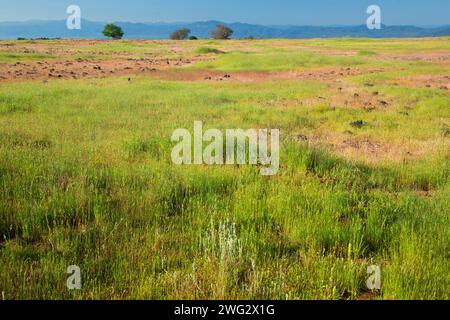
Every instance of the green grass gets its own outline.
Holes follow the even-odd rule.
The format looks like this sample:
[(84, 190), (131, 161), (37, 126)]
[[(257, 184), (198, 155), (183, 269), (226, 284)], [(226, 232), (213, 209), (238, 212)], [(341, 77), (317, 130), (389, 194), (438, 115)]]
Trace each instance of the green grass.
[[(329, 93), (329, 86), (319, 81), (205, 82), (160, 81), (144, 77), (95, 79), (1, 84), (0, 93), (0, 290), (3, 299), (359, 299), (371, 294), (365, 286), (368, 265), (380, 265), (382, 272), (382, 290), (371, 295), (375, 299), (449, 299), (449, 260), (450, 156), (448, 152), (450, 119), (448, 94), (432, 89), (416, 89), (388, 85), (384, 77), (370, 74), (345, 79), (362, 91), (369, 77), (383, 97), (393, 102), (389, 109), (371, 112), (337, 105), (333, 110), (316, 99)], [(279, 128), (281, 132), (281, 167), (277, 176), (262, 177), (255, 166), (174, 166), (171, 161), (171, 133), (178, 128), (192, 129), (195, 120), (203, 120), (205, 128)], [(433, 142), (433, 152), (412, 160), (371, 163), (351, 160), (333, 152), (326, 146), (314, 147), (296, 139), (300, 133), (311, 137), (325, 132), (342, 133), (350, 129), (355, 139), (376, 139), (384, 143)], [(337, 57), (268, 49), (267, 53), (230, 53), (194, 67), (224, 70), (286, 70), (306, 67), (372, 65), (365, 57)], [(69, 291), (66, 286), (68, 265), (79, 265), (82, 273), (82, 291)], [(348, 123), (360, 118), (368, 125), (356, 130)], [(409, 117), (399, 114), (407, 105)], [(421, 71), (412, 64), (409, 72)]]
[(266, 53), (256, 53), (234, 52), (226, 55), (222, 55), (213, 61), (196, 64), (196, 68), (204, 68), (228, 71), (265, 71), (288, 70), (311, 67), (332, 66), (351, 66), (365, 64), (364, 60), (354, 57), (333, 57), (315, 54), (309, 52), (293, 51), (292, 50), (286, 51), (276, 50), (278, 51), (270, 51)]
[(358, 52), (358, 55), (361, 56), (377, 56), (378, 54), (372, 51), (362, 50)]
[(22, 61), (36, 60), (53, 58), (54, 57), (48, 54), (40, 54), (20, 53), (16, 53), (0, 52), (0, 62), (3, 63), (11, 63), (15, 62)]
[(450, 49), (449, 37), (441, 37), (439, 38), (427, 38), (405, 39), (380, 39), (358, 38), (317, 39), (309, 41), (300, 40), (300, 43), (310, 46), (316, 46), (333, 49), (337, 48), (345, 50), (360, 50), (380, 52), (407, 53), (416, 52), (419, 47), (421, 51), (434, 52), (432, 51), (444, 52)]
[(195, 50), (196, 53), (205, 54), (209, 53), (220, 54), (224, 53), (224, 52), (215, 48), (206, 47), (202, 47)]

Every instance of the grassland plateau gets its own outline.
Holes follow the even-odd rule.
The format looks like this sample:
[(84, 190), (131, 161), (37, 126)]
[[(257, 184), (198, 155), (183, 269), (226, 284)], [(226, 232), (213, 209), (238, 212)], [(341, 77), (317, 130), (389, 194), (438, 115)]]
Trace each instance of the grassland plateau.
[[(437, 38), (373, 40), (366, 39), (142, 41), (44, 40), (0, 41), (0, 298), (11, 299), (449, 299), (450, 168), (450, 37)], [(192, 128), (194, 121), (203, 121), (205, 128), (280, 128), (280, 171), (273, 177), (260, 176), (258, 166), (178, 166), (171, 163), (171, 134), (177, 128)], [(382, 276), (382, 290), (367, 290), (367, 266), (380, 265)], [(78, 264), (82, 277), (82, 290), (68, 290), (66, 268)]]

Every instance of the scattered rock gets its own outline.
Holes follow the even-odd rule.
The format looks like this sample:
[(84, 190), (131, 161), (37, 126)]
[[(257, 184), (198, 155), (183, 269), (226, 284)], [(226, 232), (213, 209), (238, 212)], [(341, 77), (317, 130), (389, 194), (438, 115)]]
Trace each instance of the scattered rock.
[(357, 128), (361, 128), (365, 124), (363, 120), (357, 120), (355, 121), (350, 123), (351, 126)]
[(297, 140), (302, 141), (308, 141), (308, 137), (306, 135), (300, 134), (296, 136)]

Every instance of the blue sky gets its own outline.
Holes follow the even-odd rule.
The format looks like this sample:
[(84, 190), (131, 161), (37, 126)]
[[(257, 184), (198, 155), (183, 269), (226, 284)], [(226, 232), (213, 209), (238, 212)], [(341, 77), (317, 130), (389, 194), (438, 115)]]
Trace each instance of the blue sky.
[(390, 25), (410, 24), (419, 26), (450, 24), (450, 0), (219, 0), (94, 0), (0, 0), (0, 21), (18, 21), (36, 19), (65, 19), (67, 5), (78, 4), (82, 10), (82, 18), (96, 21), (167, 22), (183, 22), (213, 20), (221, 20), (227, 22), (242, 22), (264, 24), (326, 25), (347, 25), (364, 24), (367, 18), (365, 11), (369, 4), (378, 4), (382, 10), (382, 23)]

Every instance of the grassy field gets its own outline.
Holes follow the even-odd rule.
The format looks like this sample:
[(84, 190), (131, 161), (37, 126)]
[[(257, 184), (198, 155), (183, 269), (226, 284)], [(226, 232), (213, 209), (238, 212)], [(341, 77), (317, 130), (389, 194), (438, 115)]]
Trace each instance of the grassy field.
[[(0, 81), (0, 295), (5, 299), (450, 299), (449, 239), (450, 235), (450, 95), (446, 87), (450, 88), (450, 38), (375, 40), (366, 39), (217, 41), (145, 41), (88, 42), (65, 60), (86, 57), (108, 60), (111, 54), (121, 53), (125, 58), (159, 54), (162, 58), (208, 56), (208, 60), (166, 70), (164, 74), (24, 81)], [(191, 130), (198, 119), (207, 128), (278, 128), (281, 133), (280, 171), (273, 177), (263, 177), (256, 166), (177, 166), (171, 162), (171, 133), (180, 127)], [(37, 50), (30, 54), (1, 49), (0, 65), (58, 59), (63, 56)], [(367, 266), (380, 265), (382, 276), (382, 290), (370, 291), (366, 286)], [(68, 290), (66, 268), (71, 265), (81, 266), (82, 290)], [(62, 41), (24, 43), (59, 50), (69, 50), (69, 46)], [(213, 78), (229, 72), (231, 80)], [(15, 48), (20, 42), (2, 42)], [(203, 79), (210, 72), (213, 81)]]

